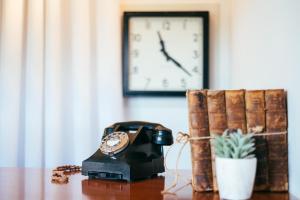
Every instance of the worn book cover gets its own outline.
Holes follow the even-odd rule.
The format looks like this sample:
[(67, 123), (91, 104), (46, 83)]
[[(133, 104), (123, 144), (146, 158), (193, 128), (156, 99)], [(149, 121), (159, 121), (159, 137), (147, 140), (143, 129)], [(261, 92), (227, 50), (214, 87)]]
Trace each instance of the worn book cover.
[(226, 111), (227, 121), (227, 125), (229, 129), (241, 129), (244, 134), (247, 130), (246, 126), (246, 122), (245, 103), (245, 90), (226, 90), (225, 93)]
[[(226, 108), (225, 97), (225, 91), (223, 90), (216, 91), (210, 90), (208, 90), (207, 95), (208, 117), (209, 115), (209, 127), (210, 135), (212, 136), (215, 134), (222, 135), (222, 134), (227, 128)], [(211, 160), (212, 164), (213, 182), (213, 190), (216, 191), (218, 190), (216, 178), (215, 166), (215, 162), (214, 149), (212, 143), (211, 145)]]
[[(265, 94), (264, 90), (247, 90), (245, 94), (246, 111), (247, 131), (250, 132), (256, 132), (257, 127), (261, 127), (259, 132), (265, 132), (266, 128), (265, 112)], [(257, 167), (255, 183), (254, 190), (259, 191), (267, 190), (269, 188), (268, 171), (268, 151), (266, 137), (264, 136), (255, 137), (256, 148), (255, 152), (257, 160)]]
[[(191, 147), (192, 165), (192, 177), (193, 189), (197, 191), (212, 191), (213, 187), (213, 180), (211, 160), (211, 155), (210, 144), (209, 140), (199, 140), (190, 142)], [(189, 114), (189, 132), (191, 137), (209, 136), (209, 126), (207, 104), (207, 90), (187, 90), (187, 95)]]
[[(268, 147), (269, 176), (270, 190), (273, 191), (288, 191), (288, 147), (287, 134), (283, 135), (275, 135), (267, 137)], [(266, 128), (267, 132), (278, 132), (287, 131), (287, 116), (286, 95), (284, 89), (277, 89), (275, 90), (266, 90), (265, 93), (266, 117)]]

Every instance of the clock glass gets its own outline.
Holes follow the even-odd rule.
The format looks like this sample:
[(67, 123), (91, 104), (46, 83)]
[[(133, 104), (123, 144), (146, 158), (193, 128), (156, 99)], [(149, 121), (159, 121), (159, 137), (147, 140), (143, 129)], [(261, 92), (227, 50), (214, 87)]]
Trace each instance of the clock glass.
[(205, 81), (207, 74), (207, 70), (205, 64), (205, 50), (204, 45), (205, 41), (204, 18), (201, 16), (177, 16), (173, 14), (170, 16), (166, 15), (160, 16), (146, 15), (129, 17), (127, 23), (128, 27), (127, 38), (126, 58), (122, 61), (126, 61), (125, 65), (126, 69), (124, 74), (126, 83), (126, 90), (135, 93), (145, 93), (149, 92), (153, 94), (157, 92), (161, 94), (174, 94), (179, 91), (181, 95), (188, 89), (197, 89), (206, 88)]

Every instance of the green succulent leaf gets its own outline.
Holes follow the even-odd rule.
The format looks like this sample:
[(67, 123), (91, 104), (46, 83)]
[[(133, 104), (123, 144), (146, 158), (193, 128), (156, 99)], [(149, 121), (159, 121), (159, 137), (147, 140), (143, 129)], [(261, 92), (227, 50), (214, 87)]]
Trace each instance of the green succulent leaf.
[(255, 142), (254, 135), (253, 133), (243, 134), (241, 130), (239, 129), (235, 132), (233, 132), (229, 133), (229, 129), (225, 130), (221, 136), (219, 135), (215, 135), (215, 138), (212, 144), (213, 144), (216, 156), (224, 158), (244, 159), (248, 159), (256, 156), (252, 153), (255, 151)]

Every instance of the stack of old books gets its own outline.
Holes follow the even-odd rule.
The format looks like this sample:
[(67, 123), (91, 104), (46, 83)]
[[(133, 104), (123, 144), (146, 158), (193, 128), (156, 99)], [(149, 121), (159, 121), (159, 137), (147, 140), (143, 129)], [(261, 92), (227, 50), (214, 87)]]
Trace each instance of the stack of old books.
[[(187, 95), (189, 111), (189, 131), (191, 137), (196, 137), (209, 136), (215, 134), (222, 134), (225, 129), (241, 129), (243, 133), (252, 132), (253, 128), (258, 126), (263, 127), (263, 132), (280, 132), (287, 131), (287, 117), (286, 92), (282, 89), (274, 89), (272, 90), (220, 90), (216, 91), (208, 90), (191, 90), (187, 91)], [(288, 174), (287, 133), (282, 135), (260, 136), (256, 137), (256, 156), (258, 160), (255, 188), (256, 191), (288, 191)], [(192, 140), (191, 144), (193, 179), (193, 189), (197, 191), (217, 191), (213, 151), (209, 140)]]

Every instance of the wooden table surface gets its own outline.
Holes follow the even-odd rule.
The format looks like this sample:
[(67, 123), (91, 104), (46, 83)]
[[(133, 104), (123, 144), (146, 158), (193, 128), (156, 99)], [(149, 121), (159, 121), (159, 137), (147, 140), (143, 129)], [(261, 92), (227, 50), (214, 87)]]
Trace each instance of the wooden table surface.
[[(107, 199), (111, 200), (120, 199), (135, 199), (139, 200), (154, 199), (182, 199), (205, 200), (215, 200), (219, 199), (217, 193), (201, 193), (193, 192), (190, 185), (185, 187), (176, 193), (176, 195), (161, 195), (161, 190), (170, 185), (173, 180), (171, 171), (167, 173), (151, 179), (131, 183), (116, 181), (94, 180), (90, 180), (85, 176), (77, 174), (71, 176), (68, 184), (57, 184), (51, 183), (51, 169), (34, 169), (28, 168), (24, 169), (18, 168), (0, 168), (0, 199), (8, 200), (19, 199), (61, 199), (65, 200), (70, 199)], [(252, 199), (257, 200), (285, 200), (292, 199), (288, 193), (255, 193)], [(188, 182), (187, 178), (190, 178), (190, 171), (180, 171), (181, 177), (178, 186), (178, 188)]]

